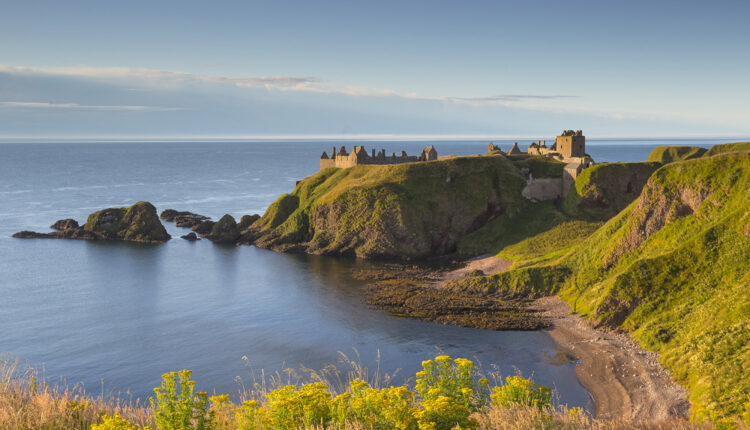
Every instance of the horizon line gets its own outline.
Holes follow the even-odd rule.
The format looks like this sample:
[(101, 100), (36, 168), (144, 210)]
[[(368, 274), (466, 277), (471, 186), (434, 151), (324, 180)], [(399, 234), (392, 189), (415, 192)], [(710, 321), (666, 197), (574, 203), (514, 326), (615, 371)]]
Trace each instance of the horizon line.
[[(31, 142), (42, 143), (60, 143), (78, 140), (89, 142), (113, 143), (142, 142), (166, 143), (171, 142), (221, 142), (244, 141), (314, 141), (329, 140), (344, 141), (348, 140), (359, 141), (419, 141), (494, 140), (534, 140), (555, 138), (552, 136), (528, 135), (478, 134), (302, 134), (272, 135), (192, 135), (100, 135), (78, 136), (59, 136), (39, 135), (35, 136), (9, 135), (0, 135), (0, 143), (15, 143)], [(624, 139), (645, 140), (649, 139), (666, 140), (684, 139), (688, 140), (717, 139), (750, 139), (750, 135), (738, 134), (713, 135), (709, 134), (679, 135), (665, 135), (591, 135), (586, 138), (596, 140), (620, 140)]]

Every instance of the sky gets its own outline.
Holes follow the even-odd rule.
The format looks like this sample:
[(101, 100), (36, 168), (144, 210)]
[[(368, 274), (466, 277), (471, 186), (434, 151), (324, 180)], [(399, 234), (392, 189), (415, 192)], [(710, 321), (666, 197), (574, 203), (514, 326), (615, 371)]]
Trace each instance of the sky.
[(583, 129), (587, 137), (750, 136), (750, 34), (747, 30), (750, 1), (618, 1), (614, 0), (444, 1), (156, 1), (0, 0), (0, 138), (286, 137), (431, 136), (554, 136), (564, 129)]

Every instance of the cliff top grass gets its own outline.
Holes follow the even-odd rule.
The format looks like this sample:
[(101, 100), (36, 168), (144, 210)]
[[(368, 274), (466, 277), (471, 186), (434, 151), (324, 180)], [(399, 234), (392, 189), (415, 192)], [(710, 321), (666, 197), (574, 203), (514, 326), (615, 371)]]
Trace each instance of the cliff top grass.
[(651, 151), (647, 160), (649, 162), (658, 162), (662, 164), (666, 164), (676, 161), (680, 161), (702, 157), (707, 151), (707, 149), (701, 147), (689, 146), (660, 146)]
[(734, 143), (730, 143), (717, 145), (712, 146), (704, 155), (705, 157), (709, 157), (720, 154), (729, 152), (746, 151), (750, 150), (750, 142), (738, 142)]
[(517, 168), (522, 169), (527, 169), (533, 178), (561, 178), (565, 167), (566, 163), (553, 159), (541, 156), (528, 155), (526, 156), (519, 156), (515, 155), (508, 157)]

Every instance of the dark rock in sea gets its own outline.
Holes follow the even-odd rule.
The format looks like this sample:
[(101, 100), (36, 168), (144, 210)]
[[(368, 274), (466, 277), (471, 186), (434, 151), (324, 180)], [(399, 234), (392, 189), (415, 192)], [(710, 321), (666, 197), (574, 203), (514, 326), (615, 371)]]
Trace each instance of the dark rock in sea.
[(189, 241), (193, 241), (200, 240), (194, 232), (192, 232), (185, 235), (181, 236), (181, 238)]
[(240, 221), (237, 226), (240, 231), (244, 231), (248, 228), (259, 219), (260, 219), (260, 215), (256, 214), (252, 214), (254, 215), (243, 215), (240, 220)]
[(199, 225), (201, 222), (211, 219), (208, 217), (185, 211), (177, 211), (173, 209), (166, 209), (161, 213), (160, 218), (163, 220), (170, 222), (175, 222), (177, 227), (192, 228)]
[(107, 239), (122, 240), (140, 242), (163, 242), (171, 238), (159, 220), (155, 207), (150, 202), (139, 202), (128, 208), (109, 208), (90, 214), (83, 228), (84, 230), (100, 234)]
[(14, 234), (13, 237), (24, 238), (50, 238), (100, 240), (120, 240), (136, 242), (159, 243), (169, 240), (170, 236), (159, 220), (155, 207), (150, 202), (139, 202), (128, 208), (109, 208), (92, 213), (84, 226), (73, 227), (50, 233), (39, 233), (24, 231)]
[(216, 243), (236, 243), (240, 237), (240, 233), (235, 220), (230, 214), (225, 214), (213, 227), (210, 234), (205, 237)]
[(203, 221), (199, 224), (192, 227), (191, 228), (192, 230), (198, 234), (203, 236), (204, 235), (210, 234), (213, 228), (215, 223), (214, 221), (206, 220), (207, 221)]
[(61, 230), (74, 229), (80, 227), (77, 221), (73, 219), (68, 218), (56, 221), (50, 228), (57, 230)]
[(12, 235), (12, 237), (17, 238), (21, 238), (25, 239), (32, 238), (48, 238), (52, 237), (45, 233), (41, 233), (30, 231), (25, 230), (16, 233)]

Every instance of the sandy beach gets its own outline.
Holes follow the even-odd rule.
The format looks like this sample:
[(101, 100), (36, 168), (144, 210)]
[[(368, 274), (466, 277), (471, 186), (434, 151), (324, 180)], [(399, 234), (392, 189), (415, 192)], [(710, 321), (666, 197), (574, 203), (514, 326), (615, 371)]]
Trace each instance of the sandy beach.
[[(550, 320), (553, 328), (546, 330), (559, 345), (577, 360), (576, 373), (581, 383), (592, 395), (595, 407), (596, 416), (601, 418), (646, 420), (657, 421), (678, 417), (688, 419), (690, 406), (685, 389), (673, 382), (669, 373), (659, 365), (657, 354), (645, 350), (627, 335), (609, 332), (594, 328), (578, 315), (570, 313), (570, 306), (556, 296), (549, 296), (535, 300), (531, 307)], [(468, 261), (466, 266), (444, 274), (434, 285), (438, 287), (450, 280), (463, 278), (472, 271), (479, 270), (489, 275), (507, 270), (513, 263), (509, 260), (493, 256), (484, 256)]]

